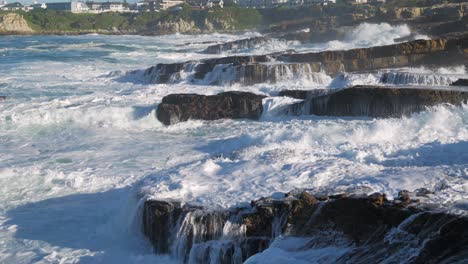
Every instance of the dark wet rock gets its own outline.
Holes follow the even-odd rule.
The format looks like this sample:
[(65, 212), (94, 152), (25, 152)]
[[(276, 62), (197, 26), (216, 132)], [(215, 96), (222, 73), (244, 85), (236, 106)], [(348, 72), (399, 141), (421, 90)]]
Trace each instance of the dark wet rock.
[(204, 53), (214, 54), (218, 54), (223, 52), (226, 51), (235, 51), (241, 49), (248, 49), (257, 47), (270, 41), (271, 41), (271, 39), (267, 37), (255, 37), (244, 39), (237, 40), (229, 42), (214, 45), (207, 47), (204, 51)]
[[(468, 220), (466, 217), (462, 218), (448, 215), (444, 215), (437, 223), (432, 223), (432, 228), (429, 226), (432, 230), (433, 237), (427, 236), (429, 238), (419, 254), (416, 258), (413, 263), (464, 263), (468, 258), (468, 254), (467, 250), (468, 246)], [(427, 219), (431, 217), (431, 215), (425, 215), (418, 217)], [(417, 234), (420, 235), (428, 231), (424, 229)]]
[(238, 83), (245, 85), (268, 82), (273, 83), (285, 78), (298, 78), (320, 72), (331, 75), (335, 75), (341, 72), (347, 72), (370, 71), (380, 69), (426, 66), (447, 66), (464, 64), (468, 59), (468, 34), (451, 37), (428, 40), (417, 40), (391, 45), (367, 48), (309, 53), (282, 52), (265, 55), (234, 56), (171, 64), (159, 64), (146, 70), (142, 77), (145, 82), (154, 83), (164, 83), (181, 81), (181, 76), (190, 76), (184, 80), (202, 84), (215, 84)]
[[(329, 200), (319, 199), (307, 192), (292, 193), (283, 200), (275, 200), (271, 198), (263, 198), (252, 202), (252, 208), (236, 209), (225, 211), (214, 211), (188, 205), (183, 206), (178, 202), (155, 201), (149, 200), (145, 202), (143, 216), (143, 231), (152, 243), (157, 253), (169, 253), (185, 262), (194, 263), (242, 263), (249, 257), (265, 250), (274, 238), (280, 235), (287, 236), (291, 235), (312, 238), (311, 242), (304, 245), (303, 250), (310, 248), (337, 247), (336, 243), (354, 248), (343, 253), (335, 263), (372, 263), (387, 260), (397, 263), (454, 263), (465, 260), (468, 255), (468, 218), (441, 212), (428, 211), (416, 201), (410, 204), (412, 192), (402, 191), (394, 201), (387, 200), (384, 194), (376, 193), (368, 196), (338, 195), (331, 195)], [(226, 226), (228, 222), (237, 224), (240, 232), (233, 236), (222, 238), (222, 233), (235, 225)], [(403, 205), (402, 201), (408, 202)]]
[(416, 190), (415, 191), (415, 196), (420, 197), (427, 197), (432, 194), (433, 194), (435, 193), (425, 188), (420, 188)]
[(174, 94), (166, 96), (158, 106), (156, 116), (164, 125), (169, 125), (189, 120), (189, 119), (212, 120), (227, 118), (232, 119), (238, 119), (242, 118), (258, 120), (263, 112), (262, 100), (264, 96), (254, 94), (247, 92), (225, 92), (219, 94), (210, 96), (193, 94)]
[(458, 80), (452, 83), (451, 85), (454, 86), (468, 86), (468, 79), (458, 79)]
[(243, 263), (247, 258), (264, 250), (268, 247), (271, 241), (272, 237), (270, 233), (264, 236), (246, 236), (242, 235), (223, 238), (223, 232), (228, 220), (234, 224), (238, 221), (239, 227), (242, 223), (241, 215), (237, 210), (229, 211), (220, 211), (206, 210), (202, 207), (198, 206), (186, 205), (182, 206), (180, 202), (170, 201), (149, 200), (145, 202), (143, 210), (143, 232), (148, 238), (152, 244), (157, 254), (170, 254), (186, 263)]
[(283, 90), (279, 92), (278, 96), (282, 96), (289, 97), (297, 99), (308, 99), (329, 94), (329, 93), (333, 91), (329, 89), (316, 89), (312, 90)]
[(319, 199), (312, 195), (307, 192), (302, 192), (299, 196), (297, 200), (293, 201), (291, 210), (288, 221), (290, 224), (303, 225), (309, 221), (310, 217), (316, 209), (316, 205), (320, 202)]
[(179, 202), (157, 201), (150, 200), (145, 202), (143, 212), (143, 229), (145, 234), (153, 245), (156, 251), (161, 254), (169, 253), (170, 245), (170, 241), (172, 234), (170, 233), (176, 224), (173, 219), (178, 219), (182, 214), (183, 210)]
[(467, 102), (468, 98), (468, 92), (460, 90), (450, 90), (446, 89), (440, 90), (428, 88), (413, 88), (409, 87), (395, 88), (373, 86), (355, 86), (355, 87), (339, 90), (331, 94), (312, 98), (303, 102), (292, 105), (290, 109), (290, 113), (295, 114), (312, 114), (322, 116), (363, 116), (384, 118), (393, 117), (399, 117), (423, 111), (428, 107), (446, 103), (454, 105), (460, 105)]
[[(244, 224), (246, 228), (246, 236), (267, 237), (275, 237), (275, 233), (281, 234), (286, 226), (287, 214), (292, 206), (289, 202), (270, 200), (260, 199), (262, 200), (251, 202), (254, 206), (254, 212), (243, 214), (242, 218)], [(277, 220), (276, 227), (273, 223)]]

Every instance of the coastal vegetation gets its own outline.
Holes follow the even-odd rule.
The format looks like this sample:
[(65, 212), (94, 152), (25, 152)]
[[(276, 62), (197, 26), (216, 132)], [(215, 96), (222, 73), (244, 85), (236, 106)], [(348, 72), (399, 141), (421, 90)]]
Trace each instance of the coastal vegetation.
[[(177, 23), (183, 21), (196, 25), (193, 30), (202, 30), (206, 28), (206, 24), (213, 24), (215, 30), (223, 30), (227, 29), (238, 30), (254, 28), (261, 23), (262, 17), (260, 13), (254, 9), (239, 8), (234, 6), (227, 7), (223, 9), (203, 10), (195, 10), (185, 4), (180, 10), (171, 11), (163, 10), (159, 12), (129, 13), (123, 13), (109, 12), (97, 14), (77, 14), (65, 11), (43, 10), (36, 10), (29, 12), (24, 12), (20, 11), (16, 12), (22, 16), (35, 31), (42, 32), (61, 32), (94, 31), (127, 32), (150, 32), (154, 30), (156, 25), (166, 23)], [(8, 12), (4, 12), (0, 14), (5, 14)]]
[[(258, 9), (238, 7), (234, 4), (228, 4), (224, 8), (196, 9), (187, 4), (182, 5), (175, 9), (156, 12), (122, 13), (110, 12), (96, 14), (84, 13), (78, 14), (64, 11), (42, 10), (35, 10), (28, 12), (16, 11), (26, 22), (33, 31), (39, 34), (77, 34), (86, 33), (119, 34), (134, 34), (153, 35), (178, 33), (227, 32), (255, 29), (260, 30), (274, 29), (272, 30), (288, 31), (308, 28), (320, 32), (329, 32), (341, 26), (353, 26), (363, 22), (378, 23), (382, 22), (405, 23), (412, 26), (420, 27), (421, 24), (445, 22), (453, 23), (439, 26), (444, 28), (451, 27), (463, 28), (465, 22), (467, 5), (458, 0), (437, 1), (433, 0), (413, 0), (409, 1), (392, 2), (381, 4), (366, 4), (352, 5), (339, 0), (337, 4), (325, 6), (315, 5), (296, 8), (286, 7), (280, 7), (265, 9)], [(0, 16), (5, 16), (5, 12), (0, 12)]]

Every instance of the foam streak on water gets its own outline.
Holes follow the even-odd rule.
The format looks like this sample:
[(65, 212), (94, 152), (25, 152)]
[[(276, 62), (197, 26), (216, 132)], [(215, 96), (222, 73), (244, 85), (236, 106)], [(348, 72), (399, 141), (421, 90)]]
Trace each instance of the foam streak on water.
[[(155, 108), (164, 96), (171, 93), (189, 93), (212, 94), (227, 90), (242, 90), (271, 95), (285, 88), (305, 89), (331, 87), (335, 80), (323, 75), (318, 82), (309, 78), (288, 80), (274, 84), (260, 84), (246, 87), (239, 85), (195, 85), (185, 82), (166, 85), (138, 84), (116, 81), (128, 71), (149, 67), (158, 63), (197, 60), (214, 56), (201, 53), (209, 44), (205, 41), (219, 42), (259, 35), (253, 32), (238, 36), (218, 34), (195, 36), (176, 35), (161, 37), (112, 36), (31, 36), (1, 37), (0, 42), (0, 94), (9, 97), (0, 103), (0, 263), (168, 263), (174, 260), (167, 256), (155, 256), (146, 240), (141, 237), (138, 208), (143, 197), (174, 198), (211, 207), (229, 207), (275, 193), (301, 188), (340, 192), (350, 188), (394, 194), (403, 189), (427, 188), (436, 192), (436, 202), (455, 210), (467, 210), (468, 179), (468, 107), (439, 106), (403, 119), (356, 119), (301, 117), (293, 119), (278, 115), (282, 107), (296, 101), (292, 99), (269, 97), (265, 99), (266, 113), (260, 122), (219, 120), (211, 122), (191, 121), (164, 128), (155, 118)], [(434, 74), (466, 74), (465, 70), (441, 69)], [(352, 40), (349, 45), (363, 45), (367, 44)], [(361, 75), (349, 79), (364, 80)], [(221, 230), (226, 237), (232, 231)], [(378, 76), (367, 80), (379, 82)]]

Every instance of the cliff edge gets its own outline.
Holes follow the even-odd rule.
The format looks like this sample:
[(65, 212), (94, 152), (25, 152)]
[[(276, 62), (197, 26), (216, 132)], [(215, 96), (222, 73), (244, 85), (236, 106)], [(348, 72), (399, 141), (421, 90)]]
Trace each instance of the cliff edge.
[(13, 33), (25, 34), (30, 33), (34, 33), (34, 30), (29, 26), (27, 22), (21, 15), (14, 13), (8, 13), (4, 14), (0, 14), (0, 34)]

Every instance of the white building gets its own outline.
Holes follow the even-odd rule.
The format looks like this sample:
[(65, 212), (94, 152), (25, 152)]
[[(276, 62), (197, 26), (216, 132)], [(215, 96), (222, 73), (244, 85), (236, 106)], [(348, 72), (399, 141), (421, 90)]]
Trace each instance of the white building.
[(146, 3), (148, 3), (149, 9), (151, 11), (166, 10), (178, 5), (184, 4), (186, 2), (183, 0), (145, 0)]
[(24, 10), (24, 6), (21, 4), (17, 2), (8, 4), (6, 4), (1, 7), (0, 10), (5, 11), (17, 11)]
[(47, 9), (47, 4), (45, 3), (37, 3), (37, 1), (33, 1), (35, 2), (30, 6), (34, 9)]
[(325, 5), (332, 4), (336, 3), (336, 0), (237, 0), (236, 3), (240, 6), (252, 8), (272, 8), (282, 6), (295, 7), (299, 6), (314, 5)]
[(6, 1), (0, 1), (0, 8), (8, 4), (8, 2)]
[(48, 10), (65, 11), (69, 11), (73, 13), (86, 13), (89, 11), (89, 7), (84, 3), (79, 1), (74, 1), (70, 2), (65, 2), (51, 3), (47, 3), (47, 8)]
[(213, 8), (217, 7), (222, 8), (224, 7), (224, 1), (222, 0), (208, 0), (206, 4), (206, 7), (209, 8)]
[(134, 8), (136, 10), (139, 12), (145, 12), (150, 11), (149, 4), (147, 2), (141, 1), (139, 1), (135, 3)]
[(87, 2), (87, 4), (90, 10), (89, 12), (92, 13), (115, 12), (130, 12), (130, 10), (126, 4), (121, 2)]

